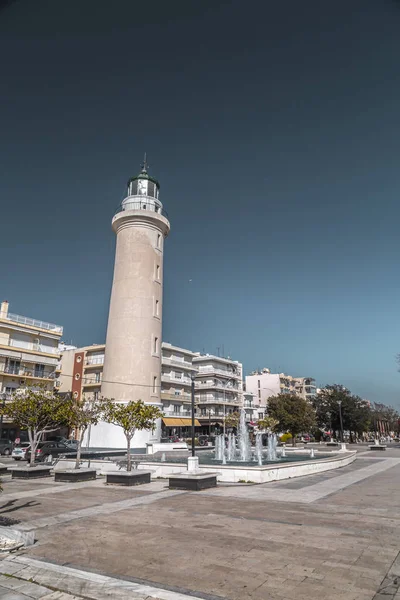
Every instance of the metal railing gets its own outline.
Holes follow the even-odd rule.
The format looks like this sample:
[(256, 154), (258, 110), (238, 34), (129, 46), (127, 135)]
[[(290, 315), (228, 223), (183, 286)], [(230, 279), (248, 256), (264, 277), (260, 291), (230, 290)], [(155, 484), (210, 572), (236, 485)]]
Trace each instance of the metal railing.
[(151, 197), (147, 197), (143, 200), (136, 200), (133, 196), (131, 201), (129, 197), (120, 204), (115, 212), (114, 217), (121, 212), (124, 212), (128, 210), (147, 210), (159, 214), (163, 216), (169, 220), (168, 214), (163, 207), (158, 205), (157, 201)]
[(198, 374), (199, 377), (203, 375), (204, 374), (210, 374), (214, 373), (218, 375), (226, 377), (232, 379), (236, 379), (240, 380), (240, 374), (225, 370), (212, 367), (199, 367)]
[(162, 378), (163, 380), (163, 378), (171, 382), (179, 383), (182, 384), (191, 385), (191, 380), (192, 379), (183, 377), (179, 378), (175, 377), (168, 373), (162, 373), (161, 379)]
[(35, 327), (47, 330), (56, 333), (63, 334), (63, 327), (52, 323), (45, 322), (15, 314), (9, 313), (0, 313), (0, 318), (11, 321), (17, 323)]
[(0, 365), (0, 372), (2, 373), (19, 376), (20, 377), (34, 377), (38, 378), (55, 379), (56, 375), (55, 371), (45, 371), (33, 369), (29, 370), (14, 366)]
[(18, 351), (23, 352), (24, 350), (28, 351), (32, 351), (49, 354), (60, 355), (58, 347), (49, 347), (41, 345), (42, 344), (31, 343), (25, 346), (18, 345), (14, 339), (10, 339), (7, 341), (1, 342), (1, 345), (6, 346), (13, 348), (18, 349)]
[(170, 365), (180, 367), (183, 369), (190, 370), (196, 372), (199, 370), (191, 363), (186, 361), (181, 361), (169, 358), (170, 357), (164, 357), (163, 355), (162, 360), (162, 364)]
[(166, 417), (178, 417), (176, 418), (183, 417), (187, 417), (185, 418), (191, 417), (191, 411), (183, 411), (177, 412), (169, 410), (163, 410), (163, 415)]
[(188, 394), (180, 394), (178, 395), (165, 392), (161, 391), (161, 400), (171, 400), (181, 402), (190, 402), (192, 397)]
[(88, 358), (85, 360), (85, 364), (86, 366), (97, 365), (102, 365), (104, 362), (104, 356), (101, 356), (97, 357)]

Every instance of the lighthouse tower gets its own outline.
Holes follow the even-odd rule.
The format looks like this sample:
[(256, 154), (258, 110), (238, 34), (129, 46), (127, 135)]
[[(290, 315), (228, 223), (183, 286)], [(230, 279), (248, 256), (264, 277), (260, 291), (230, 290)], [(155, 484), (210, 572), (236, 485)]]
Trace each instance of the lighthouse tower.
[[(128, 180), (126, 197), (112, 220), (112, 228), (116, 235), (116, 252), (106, 340), (106, 345), (101, 395), (119, 402), (142, 400), (146, 403), (161, 406), (160, 390), (161, 386), (162, 299), (163, 295), (163, 255), (164, 241), (170, 230), (170, 224), (159, 198), (160, 183), (149, 174), (145, 156), (141, 172)], [(95, 447), (124, 448), (126, 441), (121, 428), (104, 423), (92, 428), (90, 446)], [(149, 439), (159, 439), (160, 427), (154, 433), (145, 431), (135, 433), (131, 447), (144, 447)]]

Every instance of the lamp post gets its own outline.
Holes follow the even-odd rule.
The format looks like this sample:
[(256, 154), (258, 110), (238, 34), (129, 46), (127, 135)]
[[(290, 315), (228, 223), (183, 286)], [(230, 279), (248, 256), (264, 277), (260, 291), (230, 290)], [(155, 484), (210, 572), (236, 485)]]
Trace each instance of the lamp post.
[[(0, 419), (0, 440), (2, 439), (3, 429), (3, 412), (1, 412)], [(4, 392), (2, 395), (2, 405), (4, 411), (6, 396)]]
[(195, 380), (193, 375), (191, 375), (191, 427), (192, 449), (192, 454), (191, 452), (192, 457), (195, 457)]
[(340, 400), (338, 401), (339, 409), (340, 426), (341, 436), (341, 443), (345, 442), (344, 441), (343, 423), (342, 414), (342, 401)]
[(222, 385), (223, 389), (223, 407), (224, 411), (223, 420), (223, 430), (224, 440), (225, 438), (225, 434), (226, 430), (225, 426), (226, 412), (226, 408), (225, 404), (226, 400), (226, 389), (229, 383), (235, 382), (236, 380), (232, 378), (227, 380), (225, 385), (223, 381), (216, 377), (214, 377), (215, 381), (219, 382)]

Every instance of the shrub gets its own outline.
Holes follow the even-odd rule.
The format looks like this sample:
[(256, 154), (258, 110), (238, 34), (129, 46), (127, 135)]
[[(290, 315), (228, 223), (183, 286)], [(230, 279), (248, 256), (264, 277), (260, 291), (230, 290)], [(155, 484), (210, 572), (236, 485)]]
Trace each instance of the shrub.
[(292, 435), (289, 433), (284, 433), (280, 438), (280, 442), (285, 443), (292, 439)]

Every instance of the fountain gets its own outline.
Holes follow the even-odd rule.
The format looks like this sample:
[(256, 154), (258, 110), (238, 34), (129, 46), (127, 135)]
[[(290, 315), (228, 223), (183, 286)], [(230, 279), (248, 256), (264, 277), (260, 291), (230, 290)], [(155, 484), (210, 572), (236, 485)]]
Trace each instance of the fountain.
[(218, 460), (222, 461), (223, 460), (224, 452), (224, 447), (225, 443), (223, 434), (216, 436), (215, 441), (215, 459)]
[(245, 418), (246, 414), (245, 410), (243, 408), (240, 413), (240, 419), (238, 431), (239, 451), (239, 460), (245, 462), (251, 461), (251, 446), (249, 434), (247, 427)]
[(262, 438), (262, 434), (263, 433), (259, 432), (256, 435), (256, 437), (255, 452), (259, 467), (260, 466), (262, 466), (263, 448)]
[(310, 458), (314, 458), (315, 457), (315, 453), (313, 448), (311, 448), (310, 451)]
[(267, 458), (270, 461), (276, 461), (277, 459), (277, 450), (276, 452), (277, 444), (277, 437), (275, 433), (269, 433), (268, 436)]
[(230, 461), (234, 461), (236, 457), (236, 438), (235, 434), (231, 433), (229, 434), (228, 434), (227, 455), (227, 460)]

